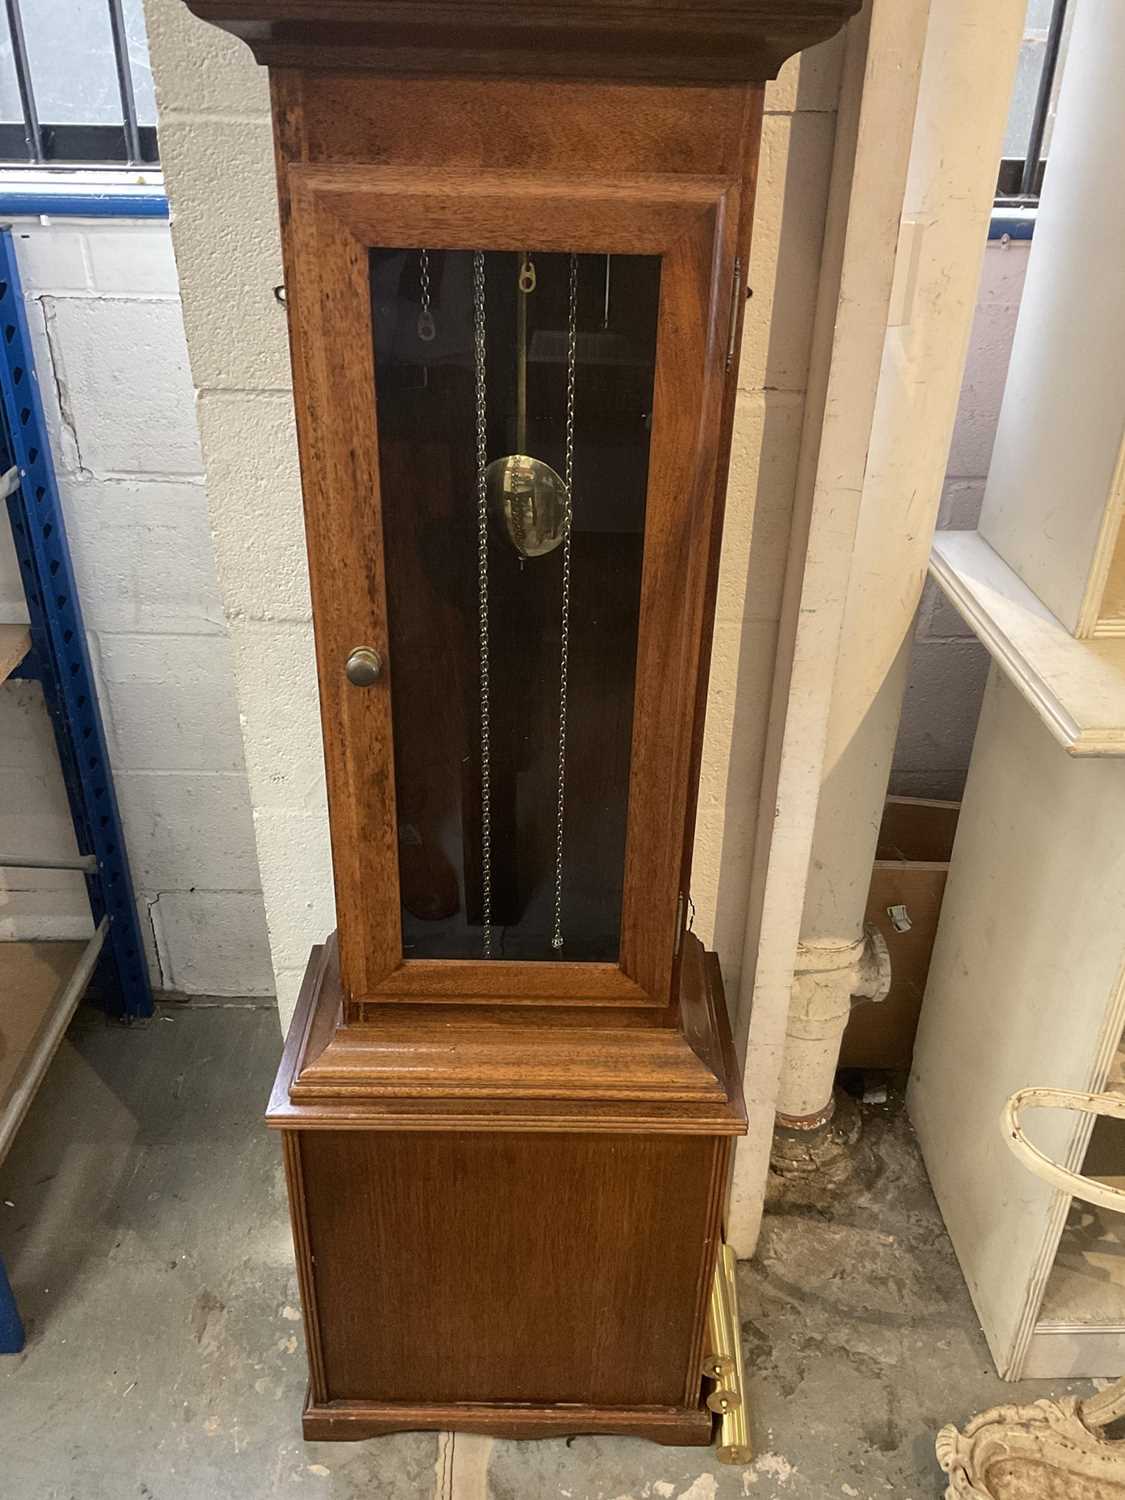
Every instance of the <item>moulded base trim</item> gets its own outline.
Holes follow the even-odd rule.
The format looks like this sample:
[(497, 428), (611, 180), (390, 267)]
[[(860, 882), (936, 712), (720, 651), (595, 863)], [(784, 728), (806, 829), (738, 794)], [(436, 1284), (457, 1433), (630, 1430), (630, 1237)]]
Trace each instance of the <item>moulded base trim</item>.
[(317, 1406), (308, 1396), (303, 1414), (303, 1435), (306, 1441), (342, 1441), (361, 1440), (396, 1432), (416, 1430), (448, 1430), (519, 1439), (585, 1435), (632, 1436), (674, 1446), (707, 1446), (712, 1440), (714, 1417), (708, 1408), (600, 1408), (571, 1405), (468, 1404), (418, 1405), (337, 1401)]
[(1118, 1378), (1125, 1367), (1125, 1328), (1101, 1325), (1047, 1324), (1039, 1323), (1032, 1333), (1017, 1379)]

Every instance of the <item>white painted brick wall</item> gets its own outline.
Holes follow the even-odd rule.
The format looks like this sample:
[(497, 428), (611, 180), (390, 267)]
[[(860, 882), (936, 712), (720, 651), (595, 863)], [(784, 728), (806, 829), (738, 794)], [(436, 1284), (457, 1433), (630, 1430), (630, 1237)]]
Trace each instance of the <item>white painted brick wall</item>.
[[(958, 800), (963, 792), (987, 671), (989, 655), (934, 583), (927, 581), (919, 609), (890, 787), (892, 793)], [(972, 529), (977, 523), (992, 451), (1030, 246), (1027, 241), (992, 241), (986, 249), (979, 294), (938, 521), (940, 529)]]
[(253, 819), (278, 998), (283, 1025), (291, 1013), (311, 945), (323, 941), (335, 923), (307, 571), (284, 309), (273, 293), (282, 276), (267, 78), (243, 45), (190, 15), (180, 0), (149, 0), (146, 20), (157, 87), (162, 161), (173, 207), (173, 236), (207, 477), (207, 492), (219, 583), (229, 626)]
[[(30, 221), (16, 223), (17, 249), (66, 520), (154, 984), (191, 993), (270, 994), (273, 984), (227, 631), (215, 573), (194, 401), (169, 228), (160, 221)], [(0, 689), (0, 849), (27, 855), (73, 853), (74, 843), (54, 744), (37, 685), (12, 682)], [(81, 883), (73, 874), (9, 871), (0, 873), (0, 937), (70, 937), (87, 932), (90, 918)], [(6, 526), (0, 544), (0, 619), (27, 618)]]
[(719, 953), (729, 996), (738, 993), (763, 760), (800, 440), (833, 145), (843, 36), (789, 61), (776, 82), (767, 86), (748, 282), (752, 294), (746, 309), (719, 580), (692, 874), (696, 932)]

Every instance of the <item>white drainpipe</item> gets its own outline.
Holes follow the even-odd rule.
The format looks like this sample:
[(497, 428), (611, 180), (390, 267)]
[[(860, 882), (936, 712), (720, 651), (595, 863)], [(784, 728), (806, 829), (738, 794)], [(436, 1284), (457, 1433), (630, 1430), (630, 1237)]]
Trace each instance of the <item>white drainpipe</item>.
[[(816, 1117), (829, 1111), (840, 1038), (856, 985), (866, 893), (898, 717), (910, 624), (919, 598), (952, 427), (1025, 8), (1024, 0), (931, 0), (928, 24), (924, 0), (874, 0), (870, 47), (859, 61), (862, 94), (857, 103), (842, 95), (778, 663), (738, 1010), (738, 1038), (745, 1051), (749, 1134), (738, 1146), (727, 1232), (740, 1257), (751, 1256), (757, 1243), (776, 1107), (782, 1099), (790, 1116)], [(919, 225), (903, 236), (894, 296), (888, 279), (900, 216)], [(813, 965), (832, 949), (840, 961), (832, 1000), (823, 995), (831, 969)], [(817, 975), (814, 1000), (800, 994), (805, 972)], [(795, 982), (798, 993), (791, 1032), (788, 1019)]]
[(837, 663), (778, 1102), (780, 1123), (813, 1129), (830, 1119), (840, 1045), (854, 999), (882, 999), (890, 982), (889, 966), (863, 931), (866, 896), (897, 730), (913, 623), (926, 573), (970, 335), (1010, 93), (1023, 28), (1024, 0), (933, 0), (926, 42), (896, 273)]
[[(872, 928), (859, 941), (842, 947), (802, 942), (798, 951), (799, 968), (795, 971), (784, 1058), (776, 1107), (778, 1124), (791, 1129), (812, 1130), (828, 1122), (835, 1108), (831, 1087), (840, 1053), (841, 1041), (854, 1003), (860, 1000), (879, 1001), (885, 998), (891, 981), (890, 959), (884, 938)], [(824, 1103), (824, 1085), (828, 1079), (829, 1099)]]

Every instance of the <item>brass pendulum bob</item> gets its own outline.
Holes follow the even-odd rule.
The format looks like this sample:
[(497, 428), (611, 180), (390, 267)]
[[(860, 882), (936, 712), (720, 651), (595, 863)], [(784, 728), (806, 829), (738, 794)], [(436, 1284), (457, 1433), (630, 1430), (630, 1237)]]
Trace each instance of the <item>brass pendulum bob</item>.
[(490, 462), (485, 473), (489, 511), (522, 559), (543, 556), (557, 548), (564, 539), (569, 513), (569, 498), (564, 480), (550, 465), (527, 454), (527, 298), (536, 286), (535, 269), (526, 252), (520, 263), (517, 308), (517, 393), (516, 452)]

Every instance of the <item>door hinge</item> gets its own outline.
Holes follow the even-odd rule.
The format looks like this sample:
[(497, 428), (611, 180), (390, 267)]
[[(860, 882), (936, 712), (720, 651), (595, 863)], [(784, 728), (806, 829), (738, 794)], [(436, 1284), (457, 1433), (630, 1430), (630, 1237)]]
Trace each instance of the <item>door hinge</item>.
[(685, 905), (685, 894), (681, 891), (678, 896), (676, 916), (676, 922), (674, 956), (678, 956), (681, 950), (684, 931)]
[(730, 371), (734, 362), (738, 323), (739, 301), (739, 296), (741, 288), (741, 258), (736, 256), (734, 264), (732, 292), (730, 310), (730, 318), (726, 359), (726, 370)]

